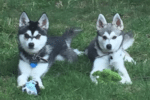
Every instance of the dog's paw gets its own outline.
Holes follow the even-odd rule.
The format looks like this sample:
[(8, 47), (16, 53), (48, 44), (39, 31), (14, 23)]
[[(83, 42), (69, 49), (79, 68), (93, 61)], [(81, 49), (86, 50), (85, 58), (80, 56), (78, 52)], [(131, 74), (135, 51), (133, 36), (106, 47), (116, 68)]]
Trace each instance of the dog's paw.
[(129, 56), (125, 56), (124, 59), (124, 61), (130, 62), (136, 65), (136, 63), (133, 59), (133, 58)]
[(26, 81), (21, 81), (19, 82), (18, 83), (17, 88), (19, 88), (25, 85), (26, 83)]
[(90, 77), (93, 83), (95, 83), (97, 86), (98, 83), (97, 78), (99, 78), (99, 76), (94, 76), (90, 75)]
[(72, 50), (79, 56), (84, 55), (84, 52), (82, 51), (80, 51), (77, 49)]
[(136, 65), (136, 61), (133, 60), (132, 62), (135, 66)]
[(126, 82), (124, 78), (122, 78), (120, 82), (120, 83), (125, 84), (125, 82)]
[(40, 89), (44, 89), (46, 88), (42, 85), (39, 85)]
[(22, 86), (17, 85), (17, 88), (21, 88)]
[(127, 84), (131, 85), (132, 83), (132, 81), (126, 81), (126, 85)]
[(125, 84), (132, 84), (132, 81), (131, 80), (127, 80), (123, 78), (122, 79), (120, 82), (120, 83)]

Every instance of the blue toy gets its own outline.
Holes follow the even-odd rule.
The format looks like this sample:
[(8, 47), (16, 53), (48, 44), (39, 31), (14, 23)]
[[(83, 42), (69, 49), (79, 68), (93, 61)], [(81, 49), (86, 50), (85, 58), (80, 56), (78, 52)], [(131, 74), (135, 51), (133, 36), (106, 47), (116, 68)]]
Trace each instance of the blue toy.
[(38, 82), (31, 80), (30, 81), (26, 83), (24, 87), (22, 87), (22, 92), (25, 92), (26, 90), (27, 94), (32, 95), (33, 94), (34, 95), (38, 95), (40, 90), (38, 83)]

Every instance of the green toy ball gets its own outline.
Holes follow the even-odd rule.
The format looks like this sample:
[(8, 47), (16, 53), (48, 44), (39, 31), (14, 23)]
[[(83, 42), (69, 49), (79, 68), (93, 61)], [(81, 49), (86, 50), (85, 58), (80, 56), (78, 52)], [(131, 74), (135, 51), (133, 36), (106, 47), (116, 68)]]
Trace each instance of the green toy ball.
[(94, 76), (96, 76), (96, 78), (99, 84), (100, 83), (114, 83), (118, 82), (122, 79), (118, 73), (113, 71), (109, 69), (107, 69), (103, 70), (101, 73), (101, 71), (97, 71), (92, 74)]

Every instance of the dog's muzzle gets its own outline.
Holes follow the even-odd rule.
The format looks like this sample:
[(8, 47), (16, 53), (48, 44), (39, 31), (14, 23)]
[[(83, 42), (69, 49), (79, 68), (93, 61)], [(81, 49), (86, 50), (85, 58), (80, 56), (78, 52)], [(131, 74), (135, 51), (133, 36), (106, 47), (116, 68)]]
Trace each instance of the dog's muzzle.
[(108, 50), (111, 50), (112, 47), (111, 44), (107, 44), (106, 47)]
[(29, 45), (29, 49), (33, 49), (34, 45), (34, 43), (29, 43), (28, 47)]

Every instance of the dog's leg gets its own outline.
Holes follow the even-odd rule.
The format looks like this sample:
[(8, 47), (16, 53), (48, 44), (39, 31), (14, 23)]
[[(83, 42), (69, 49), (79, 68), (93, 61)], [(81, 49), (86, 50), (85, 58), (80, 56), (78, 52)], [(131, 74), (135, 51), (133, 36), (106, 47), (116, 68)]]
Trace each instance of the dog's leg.
[(126, 69), (124, 65), (124, 60), (123, 59), (124, 55), (122, 55), (123, 51), (121, 49), (119, 50), (115, 53), (114, 53), (110, 56), (112, 56), (112, 59), (110, 59), (110, 65), (113, 65), (116, 70), (117, 70), (119, 75), (121, 76), (122, 80), (120, 82), (124, 84), (124, 83), (131, 84), (132, 84), (132, 82)]
[(124, 83), (131, 84), (132, 84), (132, 82), (128, 73), (125, 67), (126, 66), (120, 66), (119, 70), (118, 71), (121, 76), (122, 80), (120, 82), (124, 84)]
[(124, 83), (128, 84), (132, 84), (132, 82), (128, 73), (124, 65), (122, 64), (123, 65), (119, 64), (117, 66), (117, 63), (115, 67), (117, 68), (118, 72), (122, 79), (120, 82), (124, 84)]
[(118, 57), (119, 59), (112, 58), (115, 59), (111, 61), (111, 63), (118, 72), (119, 75), (121, 76), (122, 80), (120, 81), (122, 84), (127, 83), (128, 84), (132, 84), (132, 82), (126, 69), (124, 65), (124, 63), (123, 58), (119, 57), (121, 58)]
[(133, 62), (135, 65), (136, 63), (130, 55), (124, 50), (123, 51), (124, 61)]
[(42, 89), (44, 89), (44, 87), (42, 83), (41, 76), (45, 74), (48, 70), (48, 68), (49, 64), (47, 63), (40, 63), (35, 67), (37, 68), (33, 68), (31, 74), (33, 80), (38, 82), (39, 83), (39, 87)]
[(40, 77), (41, 76), (35, 76), (37, 77), (33, 77), (33, 80), (38, 82), (39, 83), (39, 87), (42, 89), (46, 89), (45, 88), (42, 83), (42, 81)]
[(26, 84), (27, 80), (29, 76), (26, 74), (20, 74), (22, 75), (18, 76), (17, 80), (18, 86), (16, 87), (21, 87)]
[(20, 87), (26, 84), (27, 81), (31, 71), (31, 69), (30, 65), (22, 60), (20, 60), (19, 63), (18, 67), (19, 67), (20, 74), (17, 79), (18, 86), (16, 87)]
[(97, 84), (99, 82), (95, 79), (99, 77), (97, 76), (93, 76), (93, 73), (97, 71), (103, 71), (105, 69), (109, 69), (109, 67), (108, 56), (103, 56), (105, 57), (98, 58), (97, 57), (93, 63), (93, 68), (90, 74), (90, 77), (92, 81), (93, 82)]

